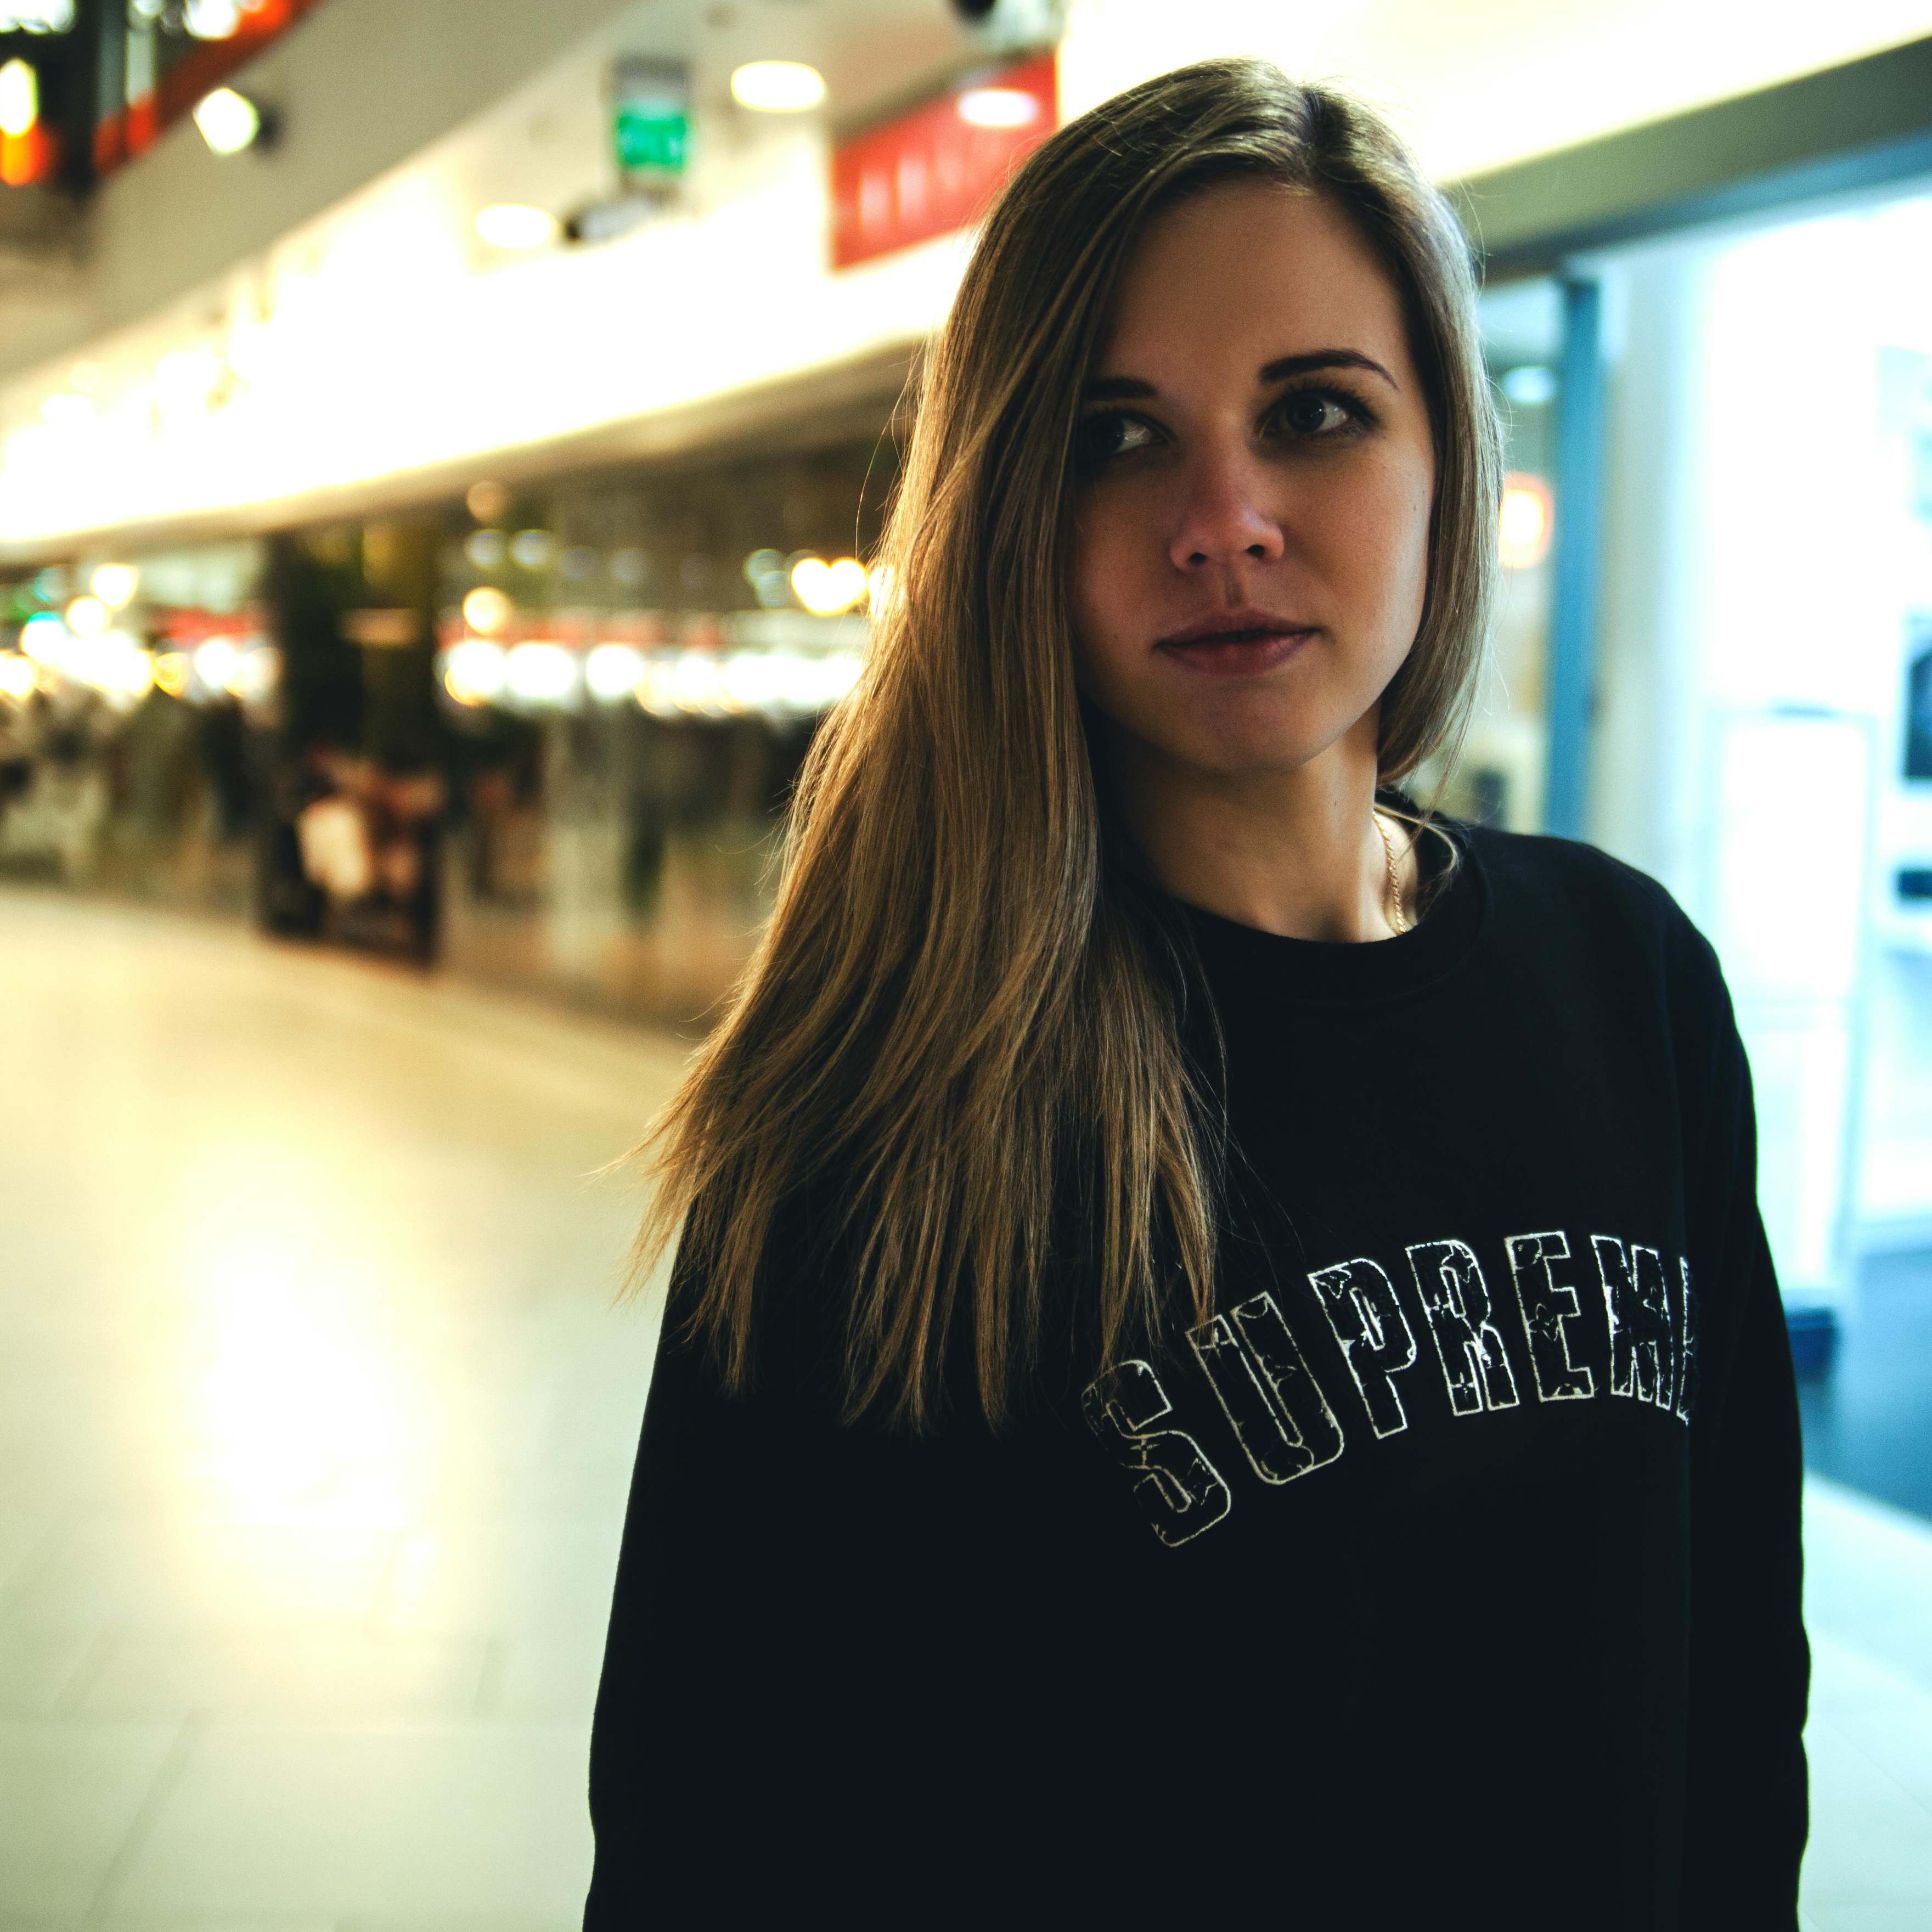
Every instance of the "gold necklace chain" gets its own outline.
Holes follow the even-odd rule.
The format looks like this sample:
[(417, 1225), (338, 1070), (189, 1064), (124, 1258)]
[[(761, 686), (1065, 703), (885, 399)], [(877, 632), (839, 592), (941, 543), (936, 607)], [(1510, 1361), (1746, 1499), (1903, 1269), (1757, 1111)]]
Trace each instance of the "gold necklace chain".
[(1380, 836), (1384, 851), (1388, 886), (1391, 910), (1390, 926), (1397, 937), (1412, 929), (1412, 923), (1408, 917), (1404, 906), (1393, 844), (1379, 814), (1372, 810), (1372, 818)]

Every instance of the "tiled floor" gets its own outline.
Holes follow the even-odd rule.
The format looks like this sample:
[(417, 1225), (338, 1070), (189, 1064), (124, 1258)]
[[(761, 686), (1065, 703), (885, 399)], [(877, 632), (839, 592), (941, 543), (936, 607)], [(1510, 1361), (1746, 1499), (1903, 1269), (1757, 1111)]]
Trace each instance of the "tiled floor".
[[(0, 1932), (549, 1932), (576, 1924), (590, 1854), (583, 1795), (588, 1723), (619, 1524), (653, 1337), (607, 1303), (634, 1206), (622, 1188), (586, 1178), (629, 1140), (676, 1072), (677, 1046), (362, 963), (268, 948), (242, 934), (31, 894), (0, 895), (0, 1090), (14, 1101), (0, 1155)], [(1814, 1932), (1923, 1932), (1932, 1925), (1932, 1534), (1924, 1523), (1814, 1481), (1808, 1530), (1819, 1671), (1813, 1743), (1818, 1824), (1806, 1884)]]
[(377, 965), (268, 947), (240, 933), (29, 894), (0, 896), (0, 1090), (14, 1102), (0, 1147), (0, 1212), (10, 1264), (0, 1276), (0, 1927), (527, 1932), (577, 1923), (591, 1851), (584, 1796), (589, 1720), (618, 1533), (653, 1339), (646, 1321), (608, 1306), (635, 1203), (624, 1184), (590, 1178), (634, 1137), (682, 1060), (676, 1043), (476, 995)]

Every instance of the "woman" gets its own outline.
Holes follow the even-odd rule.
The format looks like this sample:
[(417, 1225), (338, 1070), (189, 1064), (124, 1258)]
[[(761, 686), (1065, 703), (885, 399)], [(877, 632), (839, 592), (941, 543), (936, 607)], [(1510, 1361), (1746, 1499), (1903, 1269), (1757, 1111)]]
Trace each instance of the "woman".
[(1246, 62), (1167, 74), (1075, 121), (1037, 152), (994, 210), (922, 385), (886, 550), (895, 574), (863, 688), (826, 723), (800, 784), (776, 917), (740, 996), (662, 1126), (647, 1256), (685, 1217), (627, 1523), (592, 1747), (593, 1926), (759, 1924), (807, 1912), (850, 1923), (1790, 1927), (1805, 1820), (1796, 1402), (1778, 1294), (1756, 1210), (1749, 1079), (1712, 955), (1658, 886), (1584, 847), (1430, 823), (1391, 788), (1456, 740), (1478, 669), (1492, 586), (1498, 458), (1460, 236), (1389, 132), (1358, 106)]

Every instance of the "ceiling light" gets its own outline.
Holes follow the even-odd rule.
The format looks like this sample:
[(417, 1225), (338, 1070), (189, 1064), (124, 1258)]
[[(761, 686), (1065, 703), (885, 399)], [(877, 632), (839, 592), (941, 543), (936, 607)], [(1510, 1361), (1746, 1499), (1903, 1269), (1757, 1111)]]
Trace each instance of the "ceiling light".
[(556, 219), (546, 211), (527, 205), (504, 203), (491, 205), (478, 211), (475, 218), (476, 231), (490, 246), (512, 251), (543, 248), (554, 240), (559, 231)]
[(0, 5), (0, 32), (21, 32), (32, 34), (58, 34), (68, 32), (74, 24), (76, 13), (74, 0), (8, 0)]
[(1030, 125), (1040, 117), (1042, 104), (1034, 94), (1023, 89), (1000, 86), (983, 86), (967, 89), (957, 98), (956, 110), (960, 118), (970, 125), (987, 129), (1010, 129)]
[(190, 37), (206, 40), (223, 40), (233, 37), (241, 26), (242, 9), (237, 0), (186, 0), (182, 24)]
[(239, 153), (254, 143), (262, 133), (262, 113), (254, 101), (234, 89), (222, 86), (203, 96), (193, 110), (193, 119), (212, 152), (224, 157)]
[(108, 562), (95, 569), (90, 580), (90, 588), (94, 597), (112, 610), (121, 610), (132, 601), (138, 586), (138, 572), (134, 566)]
[(764, 59), (740, 65), (732, 74), (730, 84), (732, 95), (740, 106), (759, 112), (791, 112), (806, 111), (818, 106), (826, 98), (826, 84), (818, 69), (802, 62)]
[(0, 134), (16, 138), (25, 136), (34, 128), (38, 118), (38, 83), (34, 68), (25, 60), (16, 58), (0, 66)]

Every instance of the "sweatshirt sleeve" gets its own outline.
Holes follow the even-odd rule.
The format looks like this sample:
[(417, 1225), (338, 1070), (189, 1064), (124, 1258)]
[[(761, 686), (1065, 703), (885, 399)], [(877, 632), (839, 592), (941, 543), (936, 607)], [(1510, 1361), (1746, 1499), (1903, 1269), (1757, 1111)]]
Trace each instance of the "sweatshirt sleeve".
[(677, 1332), (674, 1294), (650, 1384), (626, 1519), (592, 1732), (589, 1793), (596, 1850), (584, 1923), (587, 1929), (758, 1922), (770, 1901), (754, 1889), (789, 1862), (775, 1835), (812, 1788), (808, 1745), (825, 1724), (814, 1692), (837, 1669), (812, 1591), (824, 1569), (804, 1561), (808, 1546), (832, 1533), (824, 1506), (838, 1491), (836, 1433), (793, 1395), (768, 1389), (726, 1393), (704, 1352)]
[(1808, 1827), (1808, 1776), (1803, 1742), (1810, 1660), (1802, 1612), (1802, 1455), (1795, 1381), (1782, 1303), (1757, 1204), (1755, 1126), (1750, 1070), (1714, 957), (1700, 940), (1702, 972), (1714, 1010), (1702, 1160), (1692, 1168), (1692, 1284), (1697, 1304), (1690, 1414), (1692, 1588), (1690, 1732), (1682, 1923), (1684, 1930), (1796, 1926), (1798, 1874)]

